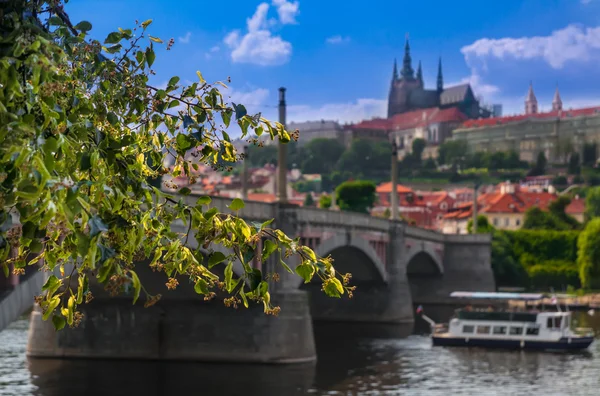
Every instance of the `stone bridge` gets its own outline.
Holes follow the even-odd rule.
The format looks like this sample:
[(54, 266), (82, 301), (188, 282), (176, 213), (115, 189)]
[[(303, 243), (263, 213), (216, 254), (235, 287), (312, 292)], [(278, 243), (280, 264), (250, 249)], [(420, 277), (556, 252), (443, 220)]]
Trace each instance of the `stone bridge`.
[[(37, 309), (32, 313), (29, 352), (30, 356), (47, 357), (96, 357), (264, 362), (296, 362), (316, 359), (311, 320), (358, 323), (414, 324), (414, 305), (422, 304), (425, 308), (448, 305), (450, 292), (457, 290), (495, 291), (495, 285), (491, 267), (491, 241), (489, 235), (446, 235), (367, 215), (250, 201), (237, 214), (249, 221), (274, 220), (273, 226), (292, 236), (299, 236), (302, 243), (311, 247), (321, 256), (332, 255), (337, 271), (352, 273), (352, 284), (358, 286), (353, 298), (336, 299), (325, 296), (318, 283), (303, 284), (300, 278), (283, 270), (279, 264), (279, 257), (272, 257), (264, 263), (256, 261), (252, 264), (269, 272), (276, 271), (282, 276), (279, 282), (271, 282), (272, 298), (283, 309), (279, 317), (264, 316), (261, 307), (235, 310), (224, 308), (219, 301), (204, 302), (183, 279), (177, 291), (166, 291), (164, 274), (157, 274), (137, 268), (145, 286), (163, 294), (163, 299), (154, 307), (146, 309), (131, 305), (130, 298), (110, 298), (98, 290), (92, 303), (83, 307), (85, 318), (79, 327), (55, 333), (50, 322), (43, 322)], [(36, 278), (45, 274), (38, 272), (21, 285), (12, 280), (13, 295), (20, 292), (18, 300), (19, 307), (8, 307), (4, 304), (18, 299), (0, 299), (0, 314), (4, 324), (29, 305), (23, 301), (42, 283)], [(227, 213), (230, 200), (216, 197), (210, 204)], [(188, 196), (187, 200), (192, 204), (198, 197)], [(296, 263), (292, 260), (287, 262), (293, 269)], [(180, 232), (188, 230), (180, 223)], [(236, 270), (241, 274), (241, 263)]]

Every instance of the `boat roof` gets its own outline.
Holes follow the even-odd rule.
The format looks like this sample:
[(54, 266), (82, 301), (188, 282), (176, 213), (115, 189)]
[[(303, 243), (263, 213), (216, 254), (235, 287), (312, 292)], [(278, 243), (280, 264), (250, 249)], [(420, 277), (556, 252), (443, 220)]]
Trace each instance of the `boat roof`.
[(498, 292), (475, 292), (455, 291), (450, 294), (450, 297), (457, 298), (485, 299), (493, 299), (516, 300), (538, 300), (543, 299), (547, 295), (540, 293), (520, 293)]

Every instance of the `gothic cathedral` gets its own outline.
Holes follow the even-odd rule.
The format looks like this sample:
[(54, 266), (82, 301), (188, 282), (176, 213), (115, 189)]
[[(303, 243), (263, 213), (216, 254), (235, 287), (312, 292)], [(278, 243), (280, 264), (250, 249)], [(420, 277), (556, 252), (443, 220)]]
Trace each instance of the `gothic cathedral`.
[(394, 61), (393, 74), (388, 102), (388, 118), (400, 114), (415, 110), (435, 107), (444, 108), (456, 107), (463, 113), (471, 119), (486, 118), (490, 116), (490, 111), (481, 107), (472, 90), (469, 83), (444, 88), (443, 84), (442, 65), (440, 57), (438, 68), (437, 85), (435, 90), (429, 90), (424, 87), (421, 65), (420, 61), (415, 77), (410, 54), (410, 46), (407, 38), (402, 67), (399, 76), (396, 61)]

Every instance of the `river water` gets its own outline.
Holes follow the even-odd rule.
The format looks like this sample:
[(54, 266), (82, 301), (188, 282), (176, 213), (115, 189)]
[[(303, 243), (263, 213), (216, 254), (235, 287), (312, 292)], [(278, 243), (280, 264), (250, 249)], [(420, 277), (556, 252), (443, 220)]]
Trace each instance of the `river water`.
[[(550, 396), (559, 395), (595, 396), (600, 394), (600, 338), (586, 352), (572, 353), (561, 353), (432, 347), (429, 337), (416, 335), (400, 337), (397, 328), (386, 328), (364, 331), (354, 326), (317, 326), (315, 331), (319, 357), (317, 365), (270, 366), (215, 364), (87, 361), (29, 360), (25, 355), (28, 332), (28, 321), (24, 317), (0, 333), (0, 395), (70, 396), (79, 395), (94, 396), (141, 395), (150, 396), (183, 395), (236, 395), (255, 396), (320, 395), (536, 395)], [(600, 336), (600, 315), (578, 314), (579, 326), (595, 328)]]

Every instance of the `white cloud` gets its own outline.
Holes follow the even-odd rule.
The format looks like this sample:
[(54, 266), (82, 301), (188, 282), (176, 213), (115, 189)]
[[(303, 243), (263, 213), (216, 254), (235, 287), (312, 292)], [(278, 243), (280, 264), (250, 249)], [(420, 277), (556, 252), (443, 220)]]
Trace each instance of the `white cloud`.
[[(285, 63), (290, 59), (292, 51), (292, 45), (280, 36), (273, 35), (269, 29), (277, 23), (274, 19), (268, 20), (267, 16), (269, 8), (269, 4), (261, 2), (258, 6), (253, 16), (247, 19), (247, 28), (248, 32), (242, 36), (240, 30), (235, 30), (228, 33), (224, 39), (224, 43), (231, 49), (231, 59), (237, 63), (250, 63), (264, 66), (273, 65), (280, 65)], [(294, 18), (298, 11), (298, 2), (292, 3), (280, 0), (274, 0), (274, 4), (277, 8), (281, 24), (296, 23)]]
[(486, 38), (480, 39), (469, 45), (462, 48), (461, 51), (470, 66), (479, 60), (485, 62), (488, 58), (521, 60), (542, 59), (555, 69), (560, 69), (568, 62), (581, 62), (600, 57), (600, 27), (586, 28), (576, 25), (570, 25), (562, 29), (557, 30), (546, 36), (492, 39)]
[(385, 117), (387, 110), (387, 100), (382, 99), (362, 98), (353, 102), (339, 103), (329, 103), (316, 107), (308, 105), (292, 105), (287, 108), (288, 113), (287, 118), (291, 121), (297, 122), (326, 119), (329, 120), (336, 120), (343, 123), (354, 122), (358, 122), (375, 117)]
[(296, 24), (296, 17), (299, 13), (299, 2), (294, 0), (294, 2), (283, 0), (273, 0), (272, 3), (277, 9), (279, 20), (282, 24)]
[(585, 5), (589, 4), (594, 0), (581, 0), (581, 3)]
[(236, 90), (232, 88), (227, 89), (229, 90), (223, 90), (226, 92), (222, 92), (226, 97), (228, 102), (233, 102), (237, 104), (242, 104), (249, 108), (255, 109), (260, 107), (265, 104), (269, 96), (269, 90), (264, 88), (257, 88), (250, 90), (242, 91), (244, 90)]
[(326, 39), (326, 42), (330, 44), (340, 44), (345, 43), (350, 41), (350, 37), (343, 37), (340, 35), (336, 35)]
[(247, 19), (247, 23), (248, 31), (251, 32), (257, 31), (262, 28), (266, 28), (266, 18), (269, 7), (268, 3), (262, 3), (258, 5), (258, 6), (253, 16)]
[(219, 51), (220, 49), (220, 47), (218, 46), (213, 46), (212, 48), (211, 46), (210, 52), (214, 53)]
[(178, 40), (180, 43), (185, 44), (189, 43), (191, 38), (192, 33), (188, 31), (183, 37), (179, 37)]

